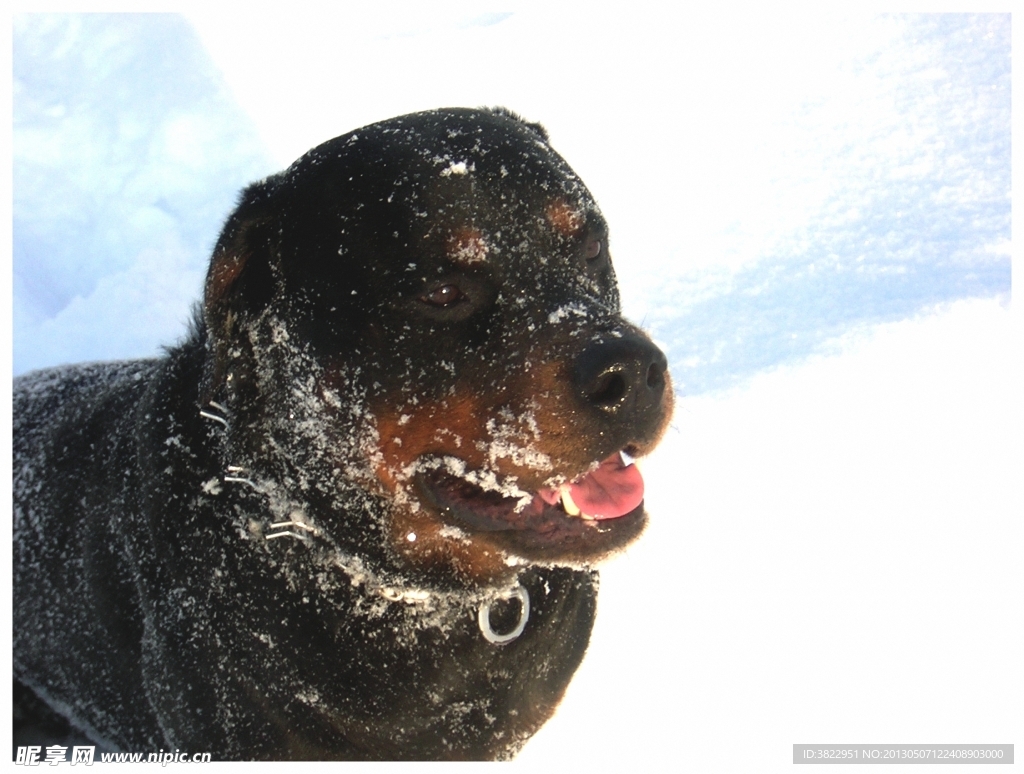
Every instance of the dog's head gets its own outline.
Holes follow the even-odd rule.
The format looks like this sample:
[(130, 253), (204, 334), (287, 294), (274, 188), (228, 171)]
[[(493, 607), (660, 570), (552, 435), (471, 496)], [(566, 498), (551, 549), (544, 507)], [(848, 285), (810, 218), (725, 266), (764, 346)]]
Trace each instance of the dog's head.
[[(645, 524), (642, 478), (628, 458), (643, 456), (656, 444), (667, 423), (673, 403), (665, 357), (642, 332), (621, 317), (605, 222), (587, 188), (549, 144), (545, 131), (505, 110), (447, 109), (398, 117), (338, 137), (309, 152), (283, 173), (249, 187), (221, 236), (208, 274), (204, 309), (209, 345), (207, 397), (224, 396), (240, 425), (236, 440), (251, 465), (288, 481), (292, 499), (325, 495), (330, 513), (317, 515), (321, 529), (339, 533), (362, 529), (384, 545), (392, 563), (484, 581), (498, 577), (519, 562), (584, 563), (598, 559), (634, 540)], [(353, 486), (375, 505), (351, 507)]]

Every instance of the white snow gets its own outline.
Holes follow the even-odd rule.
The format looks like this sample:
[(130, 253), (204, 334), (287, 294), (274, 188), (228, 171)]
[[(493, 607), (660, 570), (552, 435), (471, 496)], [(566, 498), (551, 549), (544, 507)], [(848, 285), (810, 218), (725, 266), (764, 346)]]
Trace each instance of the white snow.
[(460, 161), (458, 162), (453, 162), (447, 167), (440, 172), (441, 176), (461, 175), (466, 175), (470, 169), (465, 161)]

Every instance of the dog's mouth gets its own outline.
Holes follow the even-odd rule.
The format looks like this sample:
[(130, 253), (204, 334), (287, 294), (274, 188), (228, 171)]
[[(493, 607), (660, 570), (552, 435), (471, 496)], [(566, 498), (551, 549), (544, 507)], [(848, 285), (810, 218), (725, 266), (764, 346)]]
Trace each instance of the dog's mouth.
[(644, 518), (644, 484), (642, 476), (629, 453), (625, 450), (609, 456), (578, 477), (561, 485), (529, 491), (521, 488), (514, 477), (501, 478), (490, 472), (468, 470), (461, 460), (451, 457), (421, 458), (416, 480), (424, 499), (441, 514), (442, 519), (453, 526), (469, 528), (473, 532), (488, 532), (503, 543), (535, 550), (543, 547), (556, 551), (559, 544), (570, 553), (600, 551), (609, 542), (619, 543), (619, 537), (629, 540), (642, 529)]

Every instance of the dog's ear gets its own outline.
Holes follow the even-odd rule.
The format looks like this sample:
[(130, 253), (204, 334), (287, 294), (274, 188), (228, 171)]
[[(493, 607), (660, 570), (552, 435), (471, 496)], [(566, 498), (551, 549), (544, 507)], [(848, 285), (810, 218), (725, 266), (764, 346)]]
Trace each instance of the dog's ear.
[(545, 142), (549, 142), (549, 135), (545, 127), (539, 123), (528, 121), (519, 114), (509, 108), (502, 106), (495, 106), (485, 109), (494, 114), (512, 119), (524, 125), (533, 131), (539, 138)]
[(203, 317), (207, 333), (208, 358), (203, 396), (204, 400), (212, 400), (224, 382), (233, 350), (245, 350), (246, 344), (238, 335), (240, 329), (260, 314), (270, 304), (274, 291), (274, 270), (279, 253), (277, 220), (272, 205), (276, 179), (268, 178), (245, 189), (235, 210), (226, 223), (216, 244), (205, 281)]

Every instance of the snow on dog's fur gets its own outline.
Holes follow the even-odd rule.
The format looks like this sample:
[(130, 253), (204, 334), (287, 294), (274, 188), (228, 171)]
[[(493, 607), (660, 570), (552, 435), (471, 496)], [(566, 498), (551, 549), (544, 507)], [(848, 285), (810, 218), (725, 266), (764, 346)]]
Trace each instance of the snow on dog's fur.
[(315, 148), (284, 172), (247, 188), (214, 249), (200, 313), (188, 339), (157, 360), (66, 367), (27, 375), (14, 383), (14, 655), (19, 743), (41, 730), (51, 711), (104, 748), (209, 750), (216, 759), (470, 759), (510, 757), (549, 718), (586, 649), (595, 610), (597, 576), (590, 565), (632, 541), (644, 527), (643, 482), (632, 461), (656, 445), (672, 408), (665, 358), (643, 333), (622, 319), (603, 219), (585, 186), (549, 145), (544, 130), (504, 110), (449, 109), (404, 116), (358, 130)]

